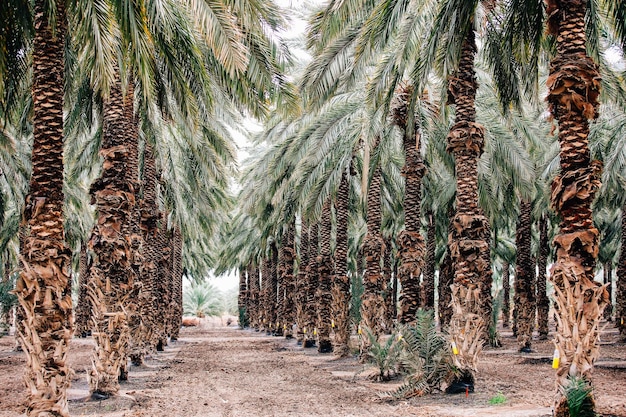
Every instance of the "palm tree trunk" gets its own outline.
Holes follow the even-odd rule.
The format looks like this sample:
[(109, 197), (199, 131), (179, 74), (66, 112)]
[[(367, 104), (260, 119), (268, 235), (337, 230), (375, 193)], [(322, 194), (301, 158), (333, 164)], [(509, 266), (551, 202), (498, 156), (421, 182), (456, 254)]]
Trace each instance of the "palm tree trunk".
[(257, 266), (251, 262), (247, 267), (248, 283), (249, 293), (247, 305), (247, 309), (249, 316), (250, 326), (258, 331), (261, 324), (259, 318), (259, 309), (260, 291), (259, 274)]
[(91, 186), (91, 194), (96, 203), (98, 214), (98, 219), (90, 237), (89, 246), (95, 255), (91, 266), (89, 291), (92, 304), (94, 323), (92, 334), (96, 343), (96, 348), (92, 357), (93, 366), (89, 374), (90, 393), (108, 396), (115, 394), (119, 389), (118, 377), (123, 376), (129, 352), (130, 334), (129, 322), (137, 307), (135, 301), (139, 292), (139, 281), (134, 267), (135, 257), (135, 234), (132, 226), (135, 207), (135, 192), (138, 188), (137, 171), (133, 169), (132, 142), (137, 140), (137, 128), (134, 117), (132, 96), (123, 96), (119, 76), (104, 107), (103, 137), (100, 153), (104, 160), (101, 176)]
[(508, 261), (504, 261), (502, 266), (503, 296), (503, 305), (502, 309), (503, 315), (503, 327), (508, 327), (510, 319), (510, 265)]
[(384, 304), (384, 330), (386, 334), (391, 334), (394, 327), (394, 322), (398, 314), (395, 302), (397, 299), (397, 285), (396, 287), (397, 279), (393, 275), (393, 270), (392, 266), (395, 262), (392, 247), (392, 239), (389, 237), (383, 237), (384, 243), (387, 250), (383, 257), (383, 270), (382, 270), (384, 282), (383, 296)]
[(318, 269), (319, 279), (316, 294), (317, 313), (318, 349), (319, 353), (329, 353), (333, 351), (333, 348), (330, 336), (332, 319), (331, 314), (332, 297), (331, 290), (331, 283), (334, 267), (334, 263), (331, 251), (331, 235), (332, 231), (331, 208), (331, 201), (329, 197), (322, 208), (321, 229), (320, 256), (318, 260)]
[(279, 295), (278, 280), (278, 250), (276, 242), (274, 240), (270, 245), (269, 272), (270, 285), (269, 286), (269, 299), (268, 303), (270, 310), (268, 314), (269, 315), (268, 319), (272, 326), (272, 333), (276, 336), (282, 336), (282, 328), (278, 320)]
[(622, 207), (621, 228), (622, 226), (621, 236), (621, 249), (616, 273), (617, 277), (616, 286), (616, 304), (615, 321), (622, 340), (626, 340), (626, 204)]
[[(557, 38), (557, 53), (550, 65), (550, 74), (547, 82), (550, 113), (558, 120), (560, 151), (560, 174), (553, 180), (551, 202), (552, 206), (561, 218), (560, 231), (554, 240), (556, 256), (551, 272), (551, 279), (555, 289), (555, 306), (557, 313), (557, 326), (556, 347), (560, 355), (560, 362), (557, 371), (558, 400), (555, 409), (555, 417), (569, 416), (567, 401), (562, 391), (573, 377), (579, 377), (590, 383), (593, 365), (599, 354), (599, 320), (608, 301), (608, 294), (604, 287), (593, 281), (595, 264), (598, 252), (598, 231), (593, 225), (591, 205), (600, 183), (601, 164), (592, 160), (588, 145), (589, 125), (588, 120), (598, 117), (600, 78), (596, 64), (586, 54), (585, 16), (587, 2), (580, 0), (564, 0), (559, 2), (549, 0), (547, 6), (549, 31)], [(590, 395), (585, 404), (593, 411), (593, 399)]]
[[(375, 336), (380, 336), (384, 329), (384, 312), (385, 308), (383, 294), (385, 287), (385, 280), (381, 268), (381, 258), (386, 252), (385, 244), (380, 232), (381, 222), (381, 171), (379, 166), (373, 174), (369, 189), (367, 201), (367, 230), (363, 250), (366, 260), (366, 270), (364, 280), (364, 291), (362, 295), (361, 310), (361, 316), (362, 324), (370, 329)], [(361, 354), (368, 349), (368, 338), (363, 337), (361, 341)]]
[(261, 330), (269, 334), (271, 333), (272, 329), (270, 306), (270, 290), (271, 284), (269, 259), (265, 256), (261, 262), (261, 303), (262, 307), (260, 312), (261, 324)]
[(310, 226), (309, 238), (308, 261), (303, 289), (305, 296), (303, 330), (305, 339), (302, 347), (315, 347), (317, 332), (316, 326), (317, 316), (317, 312), (315, 296), (317, 290), (319, 279), (319, 274), (318, 270), (317, 259), (319, 252), (319, 223), (317, 222)]
[(157, 342), (156, 347), (157, 351), (163, 351), (165, 346), (167, 346), (170, 329), (169, 322), (169, 308), (171, 304), (171, 271), (170, 264), (171, 250), (169, 242), (169, 235), (167, 227), (167, 214), (161, 211), (160, 216), (160, 223), (157, 230), (156, 239), (157, 258), (156, 261), (157, 274), (156, 279), (157, 314), (156, 318), (157, 328)]
[(613, 278), (612, 280), (613, 272), (613, 266), (611, 261), (607, 261), (604, 265), (604, 283), (606, 287), (608, 294), (608, 303), (604, 311), (604, 319), (610, 322), (612, 319), (613, 308), (612, 301), (612, 294)]
[(516, 265), (515, 298), (516, 303), (515, 308), (517, 312), (517, 339), (520, 352), (530, 352), (535, 320), (535, 307), (536, 303), (535, 294), (535, 264), (532, 260), (531, 249), (531, 214), (532, 206), (529, 201), (522, 200), (520, 203), (520, 216), (517, 223), (516, 240), (517, 256)]
[[(144, 244), (142, 248), (142, 253), (144, 262), (141, 269), (141, 276), (142, 288), (140, 301), (141, 305), (140, 309), (148, 334), (146, 338), (152, 351), (157, 347), (161, 338), (162, 328), (160, 324), (161, 306), (161, 299), (159, 295), (159, 275), (158, 264), (160, 254), (158, 244), (159, 231), (158, 226), (159, 214), (157, 200), (157, 173), (155, 156), (150, 142), (145, 142), (144, 153), (144, 165), (142, 181), (142, 193), (143, 197), (140, 203), (140, 226), (143, 236)], [(141, 365), (141, 357), (131, 356), (134, 365)]]
[(491, 294), (490, 239), (489, 224), (478, 204), (478, 160), (483, 151), (484, 143), (484, 127), (475, 122), (475, 98), (477, 85), (474, 68), (474, 59), (476, 52), (476, 45), (473, 31), (470, 27), (463, 43), (459, 67), (456, 76), (450, 78), (448, 86), (448, 101), (456, 106), (456, 114), (455, 123), (448, 136), (448, 151), (454, 155), (457, 181), (456, 205), (457, 210), (453, 220), (453, 229), (450, 238), (450, 247), (455, 271), (452, 292), (453, 315), (450, 324), (450, 334), (460, 353), (454, 356), (455, 362), (462, 375), (461, 379), (470, 384), (474, 383), (478, 357), (484, 343), (488, 338), (488, 326), (491, 321), (492, 299)]
[(547, 276), (546, 274), (549, 250), (548, 233), (548, 222), (545, 215), (540, 218), (540, 242), (538, 262), (537, 291), (537, 318), (539, 337), (542, 340), (547, 339), (549, 330), (548, 322), (550, 301), (548, 299), (546, 286)]
[(297, 343), (302, 344), (305, 342), (306, 315), (307, 303), (307, 285), (308, 281), (307, 274), (307, 269), (309, 261), (309, 229), (305, 220), (301, 218), (300, 247), (299, 253), (298, 272), (296, 277), (295, 292), (295, 316), (297, 327)]
[(183, 274), (182, 259), (183, 240), (180, 228), (175, 226), (172, 232), (172, 288), (172, 327), (171, 340), (177, 340), (179, 335), (179, 331), (182, 324), (183, 308), (182, 304), (183, 300), (182, 285)]
[(250, 318), (248, 308), (247, 309), (250, 292), (248, 288), (248, 284), (246, 270), (243, 268), (239, 268), (238, 272), (239, 278), (238, 303), (238, 317), (239, 327), (242, 329), (248, 327)]
[(423, 277), (422, 298), (422, 306), (426, 309), (433, 310), (435, 305), (435, 271), (436, 267), (435, 263), (436, 247), (436, 225), (434, 216), (432, 212), (429, 212), (427, 216), (428, 221), (426, 255), (426, 259)]
[(332, 315), (334, 322), (334, 334), (333, 345), (334, 353), (340, 357), (344, 357), (350, 355), (350, 280), (348, 276), (348, 222), (349, 200), (349, 185), (348, 174), (344, 172), (338, 189), (336, 208), (336, 220), (337, 224), (335, 258), (335, 273), (333, 277), (332, 288)]
[[(446, 254), (440, 266), (439, 274), (438, 293), (438, 310), (440, 321), (440, 325), (442, 329), (448, 329), (452, 316), (452, 298), (451, 287), (454, 282), (454, 267), (451, 255), (450, 241), (448, 239)], [(451, 221), (448, 224), (448, 236), (452, 235), (452, 229), (453, 225)], [(453, 214), (453, 208), (449, 209), (448, 217), (452, 220)]]
[(32, 175), (23, 215), (23, 223), (27, 233), (20, 241), (20, 253), (23, 267), (20, 271), (15, 290), (23, 317), (17, 327), (19, 341), (28, 358), (25, 380), (28, 390), (26, 416), (69, 416), (67, 401), (67, 390), (71, 381), (71, 373), (67, 363), (68, 346), (72, 335), (72, 315), (71, 280), (69, 275), (71, 254), (64, 241), (63, 210), (63, 107), (64, 47), (66, 28), (65, 3), (56, 2), (56, 28), (48, 26), (47, 1), (36, 0), (34, 5), (35, 17), (35, 35), (33, 47), (33, 84), (32, 88), (34, 119), (34, 140), (32, 154)]
[(81, 337), (87, 337), (91, 332), (91, 307), (88, 295), (89, 265), (87, 250), (87, 244), (82, 244), (79, 256), (79, 292), (77, 305), (75, 311), (75, 321), (74, 325), (75, 329), (75, 333)]
[(288, 227), (285, 236), (285, 244), (281, 246), (283, 261), (283, 268), (279, 272), (282, 278), (284, 293), (284, 297), (281, 322), (282, 320), (284, 335), (287, 338), (293, 338), (293, 325), (295, 322), (295, 279), (294, 272), (295, 250), (295, 226), (292, 221)]

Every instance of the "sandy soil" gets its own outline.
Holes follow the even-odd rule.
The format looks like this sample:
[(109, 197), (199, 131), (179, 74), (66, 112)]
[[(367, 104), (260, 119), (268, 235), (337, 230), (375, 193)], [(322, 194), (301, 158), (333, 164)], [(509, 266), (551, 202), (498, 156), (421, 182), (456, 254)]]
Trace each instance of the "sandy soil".
[[(366, 373), (353, 377), (362, 367), (355, 358), (337, 359), (330, 355), (320, 355), (313, 349), (303, 349), (294, 342), (248, 330), (241, 330), (215, 323), (182, 330), (180, 340), (170, 344), (165, 350), (149, 357), (145, 366), (131, 368), (129, 381), (123, 384), (120, 396), (102, 401), (87, 400), (86, 370), (90, 364), (92, 339), (75, 339), (71, 345), (70, 360), (75, 373), (69, 394), (71, 416), (142, 417), (285, 416), (450, 416), (495, 416), (518, 417), (550, 416), (554, 389), (553, 371), (551, 365), (552, 343), (534, 340), (534, 354), (518, 354), (511, 333), (502, 332), (503, 348), (486, 350), (480, 365), (476, 393), (456, 395), (437, 393), (429, 396), (394, 402), (381, 401), (379, 394), (394, 389), (400, 383), (374, 383), (369, 380)], [(626, 416), (626, 345), (616, 342), (618, 333), (610, 326), (603, 332), (601, 356), (594, 374), (598, 411), (605, 416)], [(15, 340), (10, 336), (0, 337), (0, 417), (23, 416), (25, 393), (22, 378), (25, 361), (24, 353), (14, 352)], [(506, 399), (503, 405), (490, 405), (488, 401), (500, 392)]]

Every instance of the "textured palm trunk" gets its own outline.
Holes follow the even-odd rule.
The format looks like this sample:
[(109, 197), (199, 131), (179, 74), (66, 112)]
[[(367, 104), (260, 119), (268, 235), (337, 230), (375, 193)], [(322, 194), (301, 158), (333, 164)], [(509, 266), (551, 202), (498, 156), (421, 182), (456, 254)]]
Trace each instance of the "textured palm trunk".
[[(381, 222), (381, 171), (379, 166), (374, 172), (369, 188), (367, 203), (367, 229), (363, 249), (366, 261), (366, 270), (364, 280), (364, 288), (361, 305), (361, 324), (369, 328), (376, 337), (381, 335), (385, 327), (385, 306), (383, 296), (386, 289), (386, 283), (381, 267), (381, 261), (386, 251), (385, 244), (380, 232)], [(364, 336), (361, 340), (361, 351), (362, 355), (369, 347), (369, 340)]]
[(510, 308), (510, 266), (509, 262), (504, 261), (502, 266), (503, 296), (503, 304), (502, 308), (503, 322), (503, 327), (508, 327), (510, 322), (510, 317), (511, 313)]
[(350, 280), (348, 276), (348, 222), (349, 200), (349, 185), (348, 174), (344, 171), (338, 190), (336, 204), (336, 220), (337, 224), (335, 256), (335, 271), (332, 282), (332, 314), (334, 325), (334, 330), (333, 349), (335, 354), (340, 357), (350, 356)]
[[(558, 397), (555, 408), (555, 417), (570, 416), (563, 390), (568, 384), (571, 377), (579, 377), (590, 383), (593, 365), (599, 354), (599, 322), (608, 300), (606, 288), (593, 281), (595, 264), (598, 253), (598, 231), (593, 225), (591, 205), (600, 183), (601, 163), (592, 160), (588, 145), (589, 125), (588, 120), (598, 118), (600, 79), (597, 65), (586, 54), (585, 14), (587, 1), (583, 0), (564, 0), (559, 2), (548, 0), (547, 9), (549, 30), (557, 38), (557, 54), (550, 64), (550, 73), (547, 81), (549, 109), (553, 117), (558, 120), (561, 170), (552, 185), (551, 205), (561, 217), (559, 234), (554, 238), (555, 260), (551, 270), (551, 280), (554, 286), (557, 326), (556, 345), (560, 358), (557, 374)], [(585, 408), (594, 408), (593, 396), (589, 395), (586, 400)]]
[(531, 216), (532, 206), (529, 201), (522, 200), (520, 203), (520, 216), (517, 223), (516, 238), (517, 259), (516, 264), (515, 296), (516, 304), (515, 308), (517, 312), (517, 338), (519, 350), (525, 352), (530, 352), (535, 321), (536, 300), (535, 295), (535, 264), (532, 258), (531, 251)]
[(434, 310), (435, 302), (435, 271), (436, 267), (435, 263), (436, 247), (436, 225), (434, 216), (432, 212), (428, 212), (428, 219), (427, 239), (426, 252), (426, 261), (423, 275), (422, 298), (422, 306), (426, 309)]
[(393, 275), (393, 264), (395, 264), (395, 259), (392, 248), (392, 241), (390, 237), (383, 237), (384, 243), (387, 250), (383, 258), (383, 268), (382, 272), (384, 277), (385, 287), (383, 294), (385, 308), (384, 315), (384, 332), (389, 335), (393, 330), (395, 321), (398, 314), (396, 305), (397, 299), (397, 277)]
[(142, 237), (135, 235), (133, 228), (133, 216), (136, 202), (134, 193), (138, 188), (136, 159), (132, 149), (137, 140), (137, 126), (134, 118), (132, 88), (125, 98), (122, 93), (121, 83), (118, 77), (104, 108), (103, 136), (100, 154), (104, 161), (101, 176), (92, 184), (90, 192), (97, 208), (98, 218), (89, 242), (89, 248), (95, 254), (90, 270), (89, 296), (91, 301), (93, 322), (92, 335), (96, 343), (89, 378), (90, 392), (102, 395), (113, 395), (119, 391), (118, 377), (124, 377), (130, 346), (131, 331), (129, 323), (137, 309), (136, 301), (140, 287), (134, 260)]
[(331, 208), (331, 201), (329, 197), (322, 208), (321, 228), (320, 255), (318, 258), (318, 269), (319, 279), (316, 294), (317, 313), (318, 349), (319, 353), (328, 353), (333, 351), (333, 348), (330, 335), (332, 321), (331, 312), (332, 300), (331, 287), (332, 277), (334, 270), (334, 262), (331, 251), (331, 237), (332, 231)]
[[(402, 171), (405, 181), (405, 190), (403, 204), (405, 219), (405, 229), (399, 233), (397, 240), (399, 256), (398, 278), (401, 286), (400, 303), (398, 317), (399, 323), (414, 323), (416, 319), (416, 313), (421, 303), (420, 278), (424, 264), (425, 242), (420, 232), (421, 220), (421, 187), (422, 179), (425, 173), (425, 168), (420, 151), (420, 137), (417, 132), (418, 126), (413, 129), (407, 129), (408, 119), (407, 108), (409, 99), (413, 92), (413, 86), (407, 85), (396, 93), (396, 103), (392, 110), (393, 121), (403, 132), (403, 141), (405, 161)], [(408, 131), (414, 131), (412, 135)]]
[(89, 264), (86, 244), (82, 244), (79, 256), (79, 291), (77, 305), (75, 311), (75, 321), (74, 323), (75, 333), (81, 337), (87, 337), (91, 332), (91, 306), (88, 295), (89, 268)]
[(171, 304), (171, 251), (169, 234), (167, 226), (167, 214), (162, 211), (156, 236), (156, 268), (157, 273), (156, 278), (156, 304), (157, 308), (156, 323), (157, 330), (156, 347), (157, 351), (163, 351), (165, 346), (167, 346), (170, 331), (169, 314), (169, 308)]
[(314, 347), (316, 344), (317, 328), (316, 330), (317, 313), (317, 309), (315, 297), (319, 280), (319, 276), (317, 258), (319, 254), (319, 223), (317, 222), (310, 226), (309, 235), (308, 258), (305, 280), (303, 288), (304, 296), (303, 319), (303, 328), (304, 338), (303, 347)]
[(298, 271), (296, 276), (295, 289), (295, 317), (297, 328), (297, 333), (296, 338), (298, 344), (303, 344), (305, 340), (306, 315), (307, 295), (307, 268), (309, 260), (308, 254), (309, 248), (309, 230), (306, 222), (303, 218), (301, 221), (300, 244), (299, 250)]
[(621, 236), (621, 249), (616, 273), (617, 277), (616, 286), (616, 302), (615, 321), (622, 340), (626, 340), (626, 204), (622, 207), (621, 228), (622, 226)]
[[(270, 275), (270, 291), (269, 295), (270, 315), (268, 319), (272, 325), (272, 333), (276, 336), (282, 336), (282, 328), (278, 319), (279, 305), (282, 305), (282, 299), (279, 301), (278, 271), (278, 249), (276, 243), (272, 242), (270, 245), (269, 271)], [(281, 290), (281, 298), (284, 295)]]
[(250, 320), (249, 310), (248, 309), (250, 293), (248, 286), (247, 276), (245, 268), (239, 268), (238, 272), (239, 278), (238, 301), (238, 315), (239, 325), (241, 329), (243, 329), (249, 326)]
[(606, 321), (612, 321), (613, 306), (612, 303), (613, 281), (612, 277), (613, 273), (613, 266), (611, 261), (609, 261), (604, 264), (603, 273), (604, 277), (604, 283), (606, 287), (608, 294), (608, 303), (605, 308), (603, 316)]
[(260, 289), (259, 274), (258, 267), (254, 263), (250, 263), (247, 267), (248, 283), (249, 292), (247, 302), (247, 309), (249, 316), (250, 326), (258, 331), (260, 327), (259, 313)]
[(449, 247), (440, 266), (439, 272), (438, 295), (438, 311), (441, 329), (448, 329), (452, 316), (452, 304), (451, 306), (452, 298), (451, 287), (454, 281), (454, 268)]
[(449, 237), (451, 254), (454, 265), (454, 283), (452, 287), (452, 298), (453, 314), (450, 324), (450, 334), (459, 351), (454, 357), (455, 363), (462, 375), (462, 379), (473, 384), (479, 355), (483, 345), (488, 338), (488, 327), (491, 320), (492, 301), (491, 292), (491, 268), (490, 263), (489, 224), (478, 204), (478, 161), (484, 146), (484, 127), (475, 121), (475, 98), (477, 87), (474, 66), (476, 47), (474, 31), (470, 28), (463, 43), (458, 71), (455, 76), (451, 77), (448, 84), (448, 102), (456, 106), (456, 115), (455, 122), (448, 136), (448, 151), (454, 155), (456, 172), (456, 212), (452, 222), (452, 232)]
[(172, 250), (172, 285), (171, 324), (172, 328), (170, 338), (174, 341), (178, 339), (180, 328), (182, 324), (183, 308), (182, 280), (183, 278), (182, 255), (183, 241), (181, 231), (176, 225), (172, 232), (172, 238), (171, 242)]
[(549, 330), (548, 324), (550, 302), (547, 295), (547, 290), (546, 286), (547, 278), (546, 272), (549, 252), (548, 229), (548, 222), (545, 215), (540, 218), (540, 235), (538, 263), (537, 290), (537, 318), (539, 337), (542, 340), (547, 339)]
[[(158, 319), (161, 300), (158, 295), (158, 271), (157, 267), (159, 254), (158, 247), (158, 223), (159, 215), (157, 201), (157, 173), (154, 153), (151, 144), (146, 141), (144, 149), (144, 165), (142, 187), (142, 199), (140, 205), (140, 227), (142, 232), (144, 243), (142, 248), (143, 262), (140, 273), (142, 285), (140, 300), (140, 311), (147, 329), (146, 340), (149, 344), (150, 350), (155, 349), (160, 338), (159, 334), (160, 330)], [(141, 365), (142, 356), (131, 356), (134, 365)]]
[(270, 333), (272, 328), (270, 316), (271, 316), (270, 309), (270, 296), (269, 296), (271, 284), (269, 258), (263, 258), (261, 262), (261, 299), (260, 320), (261, 326), (260, 330)]
[(285, 243), (281, 247), (283, 262), (282, 268), (278, 271), (281, 278), (284, 293), (281, 323), (283, 323), (283, 331), (285, 338), (293, 338), (293, 326), (295, 322), (295, 279), (294, 272), (295, 250), (295, 227), (293, 222), (291, 222), (284, 237)]
[(66, 27), (65, 5), (62, 1), (56, 4), (55, 29), (49, 27), (45, 1), (35, 0), (34, 5), (35, 37), (33, 47), (33, 83), (32, 90), (34, 118), (34, 140), (32, 154), (32, 175), (23, 215), (23, 237), (20, 241), (20, 248), (22, 268), (14, 290), (19, 302), (20, 319), (17, 325), (18, 339), (28, 359), (25, 380), (28, 390), (25, 412), (27, 416), (68, 416), (67, 393), (72, 373), (67, 363), (68, 346), (72, 335), (72, 309), (70, 267), (71, 254), (64, 241), (63, 212), (63, 108), (64, 46)]

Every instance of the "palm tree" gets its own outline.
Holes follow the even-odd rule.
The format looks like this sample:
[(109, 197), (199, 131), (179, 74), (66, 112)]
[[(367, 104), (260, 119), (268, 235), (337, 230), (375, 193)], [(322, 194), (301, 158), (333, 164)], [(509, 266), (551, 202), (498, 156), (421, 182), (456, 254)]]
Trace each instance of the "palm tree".
[(402, 289), (400, 300), (400, 310), (398, 317), (399, 323), (414, 323), (416, 319), (416, 313), (421, 304), (420, 283), (420, 278), (425, 257), (425, 242), (420, 232), (421, 222), (421, 182), (424, 175), (425, 167), (421, 157), (419, 135), (416, 128), (407, 130), (408, 118), (407, 112), (408, 102), (412, 94), (412, 87), (408, 86), (397, 94), (397, 105), (392, 108), (394, 122), (403, 132), (403, 139), (405, 162), (402, 172), (405, 179), (404, 208), (405, 218), (404, 222), (405, 228), (398, 236), (400, 263), (398, 269), (399, 279)]
[(51, 413), (61, 416), (68, 416), (66, 391), (70, 383), (71, 375), (66, 362), (69, 342), (72, 335), (72, 316), (71, 283), (69, 275), (70, 253), (64, 241), (63, 215), (63, 105), (64, 45), (67, 26), (64, 1), (57, 2), (55, 9), (50, 9), (45, 1), (35, 1), (34, 6), (33, 82), (34, 140), (32, 159), (33, 170), (26, 202), (23, 223), (28, 232), (20, 242), (20, 252), (23, 257), (23, 265), (15, 289), (24, 316), (18, 337), (28, 358), (29, 367), (25, 378), (28, 388), (27, 415), (34, 416)]
[[(547, 82), (549, 110), (558, 123), (560, 150), (560, 173), (553, 181), (551, 198), (552, 206), (561, 218), (559, 234), (554, 238), (555, 260), (550, 277), (555, 289), (555, 307), (557, 312), (559, 332), (556, 339), (556, 346), (560, 356), (560, 362), (557, 372), (557, 384), (564, 389), (568, 386), (570, 378), (579, 377), (590, 383), (593, 364), (598, 355), (599, 322), (602, 312), (608, 301), (608, 295), (605, 288), (593, 281), (599, 234), (592, 222), (591, 204), (600, 185), (601, 165), (596, 161), (592, 161), (588, 145), (589, 121), (598, 117), (600, 81), (597, 64), (586, 53), (586, 39), (585, 28), (586, 2), (568, 1), (559, 6), (549, 1), (547, 11), (549, 32), (555, 36), (557, 53), (550, 63), (550, 75)], [(557, 400), (555, 415), (569, 415), (566, 397), (562, 396)], [(575, 337), (568, 337), (574, 328), (579, 330)], [(573, 309), (569, 308), (572, 300), (577, 307)]]
[(317, 317), (318, 349), (319, 353), (329, 353), (333, 351), (333, 348), (330, 336), (332, 319), (331, 315), (332, 297), (331, 291), (332, 281), (332, 277), (334, 273), (334, 261), (331, 252), (331, 236), (332, 232), (331, 203), (330, 199), (327, 199), (322, 210), (322, 216), (320, 220), (321, 237), (320, 242), (320, 255), (318, 258), (318, 283), (315, 297), (317, 309)]
[(120, 369), (126, 365), (130, 336), (129, 319), (136, 311), (136, 304), (130, 301), (136, 298), (139, 292), (137, 271), (133, 266), (135, 261), (134, 234), (132, 223), (135, 209), (135, 190), (139, 188), (137, 158), (130, 150), (133, 143), (137, 143), (138, 131), (134, 113), (132, 88), (123, 95), (121, 81), (119, 80), (111, 89), (109, 98), (104, 107), (102, 148), (100, 152), (104, 159), (103, 168), (100, 178), (92, 184), (91, 191), (98, 209), (98, 220), (90, 238), (89, 247), (95, 255), (90, 271), (89, 293), (92, 303), (94, 325), (92, 333), (97, 343), (93, 358), (94, 366), (90, 374), (90, 391), (96, 395), (109, 396), (120, 390), (118, 381)]
[(348, 231), (349, 197), (350, 188), (348, 171), (344, 171), (342, 175), (336, 199), (336, 220), (337, 224), (335, 258), (335, 272), (332, 281), (332, 315), (334, 326), (333, 350), (335, 354), (340, 357), (346, 356), (350, 354), (350, 319), (349, 315), (350, 311), (350, 279), (348, 275)]
[(295, 296), (296, 286), (294, 272), (295, 250), (295, 228), (294, 223), (289, 223), (287, 230), (283, 238), (285, 243), (281, 243), (280, 254), (279, 256), (282, 260), (279, 266), (280, 267), (278, 272), (282, 283), (281, 287), (284, 293), (283, 304), (281, 312), (280, 320), (283, 325), (283, 333), (286, 338), (292, 338), (293, 334), (292, 327), (295, 322)]
[(304, 335), (303, 347), (314, 347), (316, 342), (316, 332), (317, 312), (315, 296), (317, 290), (319, 279), (317, 256), (319, 256), (319, 222), (314, 222), (309, 228), (309, 244), (307, 253), (308, 257), (308, 263), (306, 267), (306, 273), (301, 290), (304, 294), (303, 319), (302, 324)]
[(516, 324), (518, 345), (521, 352), (531, 352), (532, 335), (535, 324), (536, 301), (535, 296), (535, 265), (531, 255), (531, 216), (532, 206), (530, 202), (525, 200), (520, 200), (520, 213), (517, 224), (516, 239), (517, 256), (516, 261), (515, 298)]
[(543, 214), (539, 221), (539, 253), (537, 262), (538, 270), (536, 290), (537, 292), (537, 320), (539, 335), (540, 339), (547, 339), (549, 331), (549, 312), (550, 302), (548, 298), (546, 286), (547, 278), (546, 273), (548, 261), (549, 248), (548, 235), (548, 222), (546, 216)]

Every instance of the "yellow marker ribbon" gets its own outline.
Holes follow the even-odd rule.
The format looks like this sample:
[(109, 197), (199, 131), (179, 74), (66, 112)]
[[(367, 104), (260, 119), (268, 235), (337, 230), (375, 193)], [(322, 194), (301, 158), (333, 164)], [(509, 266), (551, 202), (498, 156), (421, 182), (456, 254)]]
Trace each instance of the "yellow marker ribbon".
[(315, 328), (313, 332), (313, 335), (317, 335), (317, 328)]
[(362, 334), (362, 330), (360, 324), (358, 327), (357, 333), (360, 335)]
[(559, 368), (560, 358), (560, 353), (557, 347), (554, 352), (552, 364), (552, 368), (554, 369), (558, 369)]
[(303, 329), (303, 333), (306, 334), (307, 333), (307, 329), (305, 326)]
[(452, 347), (452, 351), (454, 355), (458, 355), (459, 353), (458, 347), (457, 346), (455, 342), (453, 340), (451, 346)]
[(335, 326), (335, 324), (334, 320), (331, 320), (331, 328), (334, 328)]

